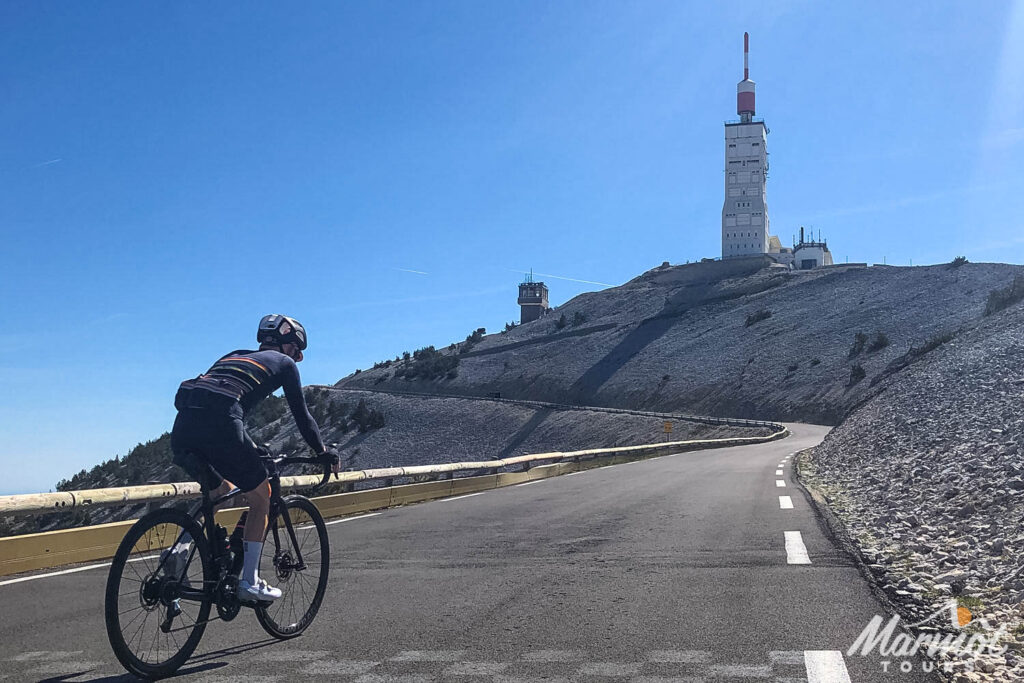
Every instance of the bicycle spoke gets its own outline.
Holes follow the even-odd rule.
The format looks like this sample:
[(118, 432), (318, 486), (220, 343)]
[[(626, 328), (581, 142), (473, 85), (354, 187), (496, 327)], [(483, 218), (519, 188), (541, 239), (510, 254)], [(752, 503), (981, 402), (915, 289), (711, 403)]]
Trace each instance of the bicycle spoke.
[[(195, 648), (203, 632), (212, 602), (208, 596), (197, 593), (207, 588), (206, 567), (209, 560), (204, 537), (191, 519), (183, 513), (172, 509), (158, 509), (145, 516), (131, 528), (114, 558), (107, 584), (105, 613), (108, 633), (116, 656), (130, 672), (146, 678), (160, 678), (171, 674), (183, 663)], [(178, 597), (183, 587), (191, 587), (189, 599)], [(181, 541), (187, 530), (192, 538), (187, 547)]]

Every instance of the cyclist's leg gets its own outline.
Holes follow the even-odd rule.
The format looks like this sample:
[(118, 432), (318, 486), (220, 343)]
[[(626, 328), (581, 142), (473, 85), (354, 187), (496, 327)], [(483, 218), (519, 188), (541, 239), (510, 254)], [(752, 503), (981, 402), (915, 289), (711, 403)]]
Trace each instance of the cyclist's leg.
[(243, 569), (239, 583), (239, 597), (255, 600), (273, 600), (280, 596), (280, 592), (259, 579), (258, 568), (268, 516), (271, 492), (266, 468), (261, 459), (259, 451), (245, 433), (241, 420), (234, 420), (224, 434), (223, 440), (207, 452), (207, 457), (212, 467), (221, 475), (232, 482), (245, 493), (249, 508), (243, 533), (244, 549)]
[(280, 591), (261, 582), (257, 572), (262, 551), (268, 516), (271, 492), (270, 482), (264, 479), (259, 485), (246, 493), (249, 504), (249, 508), (244, 531), (244, 561), (242, 574), (240, 580), (240, 592), (246, 591), (251, 593), (250, 597), (261, 599), (275, 599), (281, 596)]

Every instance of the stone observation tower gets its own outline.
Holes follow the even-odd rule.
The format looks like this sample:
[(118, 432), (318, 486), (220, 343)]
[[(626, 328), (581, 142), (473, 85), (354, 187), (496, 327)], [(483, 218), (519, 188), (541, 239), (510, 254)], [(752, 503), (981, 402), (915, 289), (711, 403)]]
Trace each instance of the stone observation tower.
[(534, 282), (532, 270), (519, 286), (518, 302), (521, 307), (521, 314), (520, 323), (524, 324), (538, 319), (548, 312), (548, 289), (544, 282)]
[(779, 251), (779, 242), (769, 234), (769, 224), (765, 194), (768, 167), (766, 147), (767, 128), (762, 120), (755, 120), (755, 83), (749, 79), (748, 55), (749, 51), (749, 35), (744, 33), (744, 78), (737, 85), (737, 113), (741, 119), (725, 123), (725, 199), (722, 212), (722, 259), (756, 255)]

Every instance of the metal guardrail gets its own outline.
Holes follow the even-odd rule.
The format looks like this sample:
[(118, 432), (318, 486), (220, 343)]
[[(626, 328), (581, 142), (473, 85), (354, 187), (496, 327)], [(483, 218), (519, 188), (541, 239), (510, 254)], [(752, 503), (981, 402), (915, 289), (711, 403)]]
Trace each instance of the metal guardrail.
[[(742, 422), (747, 426), (773, 427), (773, 433), (765, 436), (667, 442), (634, 446), (533, 454), (486, 461), (371, 469), (338, 473), (331, 475), (329, 484), (344, 484), (373, 481), (391, 481), (402, 478), (432, 477), (437, 478), (453, 478), (458, 474), (476, 473), (482, 470), (494, 471), (519, 465), (526, 469), (542, 462), (556, 463), (612, 455), (642, 455), (646, 452), (669, 448), (698, 448), (753, 444), (777, 439), (788, 433), (784, 425), (764, 422), (730, 420), (731, 423)], [(62, 492), (0, 496), (0, 515), (57, 512), (86, 507), (128, 505), (157, 501), (188, 499), (199, 497), (201, 491), (198, 483), (192, 482), (173, 483)], [(322, 475), (281, 476), (281, 488), (304, 488), (319, 483)]]
[(405, 391), (391, 388), (378, 390), (368, 386), (348, 387), (333, 385), (317, 385), (329, 390), (375, 394), (387, 394), (438, 399), (449, 398), (496, 402), (538, 409), (563, 410), (578, 410), (650, 417), (662, 419), (685, 421), (713, 425), (748, 427), (766, 427), (778, 430), (786, 429), (779, 423), (771, 421), (752, 420), (741, 418), (731, 418), (675, 413), (671, 413), (599, 406), (545, 402), (526, 399), (505, 398), (486, 395), (477, 395), (450, 393), (436, 393)]

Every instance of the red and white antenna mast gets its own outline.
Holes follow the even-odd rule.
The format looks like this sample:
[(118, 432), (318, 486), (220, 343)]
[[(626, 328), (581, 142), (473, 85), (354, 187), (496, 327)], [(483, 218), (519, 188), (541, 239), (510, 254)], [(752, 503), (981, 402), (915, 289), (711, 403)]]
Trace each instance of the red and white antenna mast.
[(742, 122), (749, 122), (755, 114), (755, 83), (749, 79), (749, 35), (746, 31), (744, 34), (744, 78), (737, 86), (737, 114), (739, 114)]
[(749, 80), (749, 64), (748, 60), (749, 56), (749, 33), (745, 31), (744, 36), (744, 76), (743, 80)]

